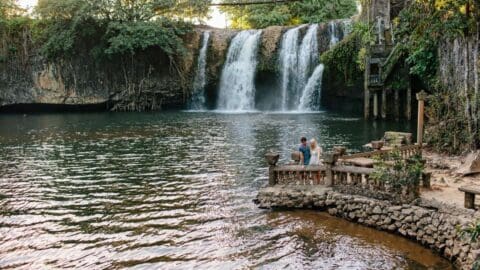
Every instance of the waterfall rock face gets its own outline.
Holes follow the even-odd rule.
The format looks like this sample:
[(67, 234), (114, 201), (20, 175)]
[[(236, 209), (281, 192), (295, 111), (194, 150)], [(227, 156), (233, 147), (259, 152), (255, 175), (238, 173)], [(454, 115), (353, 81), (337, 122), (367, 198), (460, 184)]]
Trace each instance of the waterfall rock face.
[(189, 109), (194, 110), (206, 110), (205, 90), (206, 80), (207, 80), (206, 75), (207, 53), (210, 37), (210, 33), (211, 32), (207, 31), (203, 33), (202, 44), (199, 54), (197, 65), (197, 69), (193, 84), (193, 91), (189, 106)]
[(258, 62), (257, 55), (261, 34), (261, 30), (249, 30), (238, 33), (233, 39), (230, 45), (226, 60), (220, 81), (219, 95), (217, 107), (218, 110), (235, 111), (244, 111), (253, 110), (255, 105), (255, 87), (254, 80), (256, 72), (256, 67)]

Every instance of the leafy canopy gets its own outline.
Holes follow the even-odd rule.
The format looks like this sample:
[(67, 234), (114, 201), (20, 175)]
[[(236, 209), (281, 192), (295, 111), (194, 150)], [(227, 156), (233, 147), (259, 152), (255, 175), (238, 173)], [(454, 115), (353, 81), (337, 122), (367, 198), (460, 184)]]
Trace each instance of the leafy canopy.
[(433, 89), (438, 67), (438, 58), (437, 53), (439, 44), (438, 42), (444, 38), (451, 38), (468, 35), (475, 26), (479, 10), (475, 5), (475, 0), (415, 0), (408, 7), (401, 12), (399, 16), (394, 22), (397, 26), (395, 36), (405, 44), (409, 51), (409, 56), (407, 60), (411, 67), (410, 73), (419, 77), (424, 78), (428, 87)]
[(139, 50), (143, 50), (149, 47), (158, 47), (170, 56), (183, 53), (184, 49), (181, 36), (189, 31), (190, 25), (185, 21), (197, 18), (205, 18), (208, 14), (208, 5), (211, 0), (39, 0), (35, 12), (41, 20), (44, 26), (43, 31), (44, 42), (43, 51), (50, 58), (62, 57), (71, 55), (89, 45), (92, 55), (99, 57), (125, 53), (133, 54)]
[[(352, 17), (356, 12), (356, 0), (304, 0), (304, 1), (280, 4), (276, 3), (256, 5), (234, 6), (225, 6), (220, 9), (227, 13), (231, 21), (231, 26), (234, 28), (246, 29), (251, 28), (263, 28), (274, 25), (293, 25), (305, 23), (320, 23), (335, 19)], [(241, 0), (225, 0), (224, 2), (230, 3), (241, 2), (246, 2)]]

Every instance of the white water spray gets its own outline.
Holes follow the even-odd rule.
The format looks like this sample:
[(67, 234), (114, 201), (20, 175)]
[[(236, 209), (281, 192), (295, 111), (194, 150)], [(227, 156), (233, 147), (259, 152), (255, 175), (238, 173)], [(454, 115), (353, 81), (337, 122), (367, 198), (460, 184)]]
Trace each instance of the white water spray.
[(311, 73), (313, 68), (318, 64), (318, 39), (317, 37), (318, 27), (317, 23), (309, 26), (307, 31), (299, 47), (299, 36), (300, 30), (307, 26), (303, 25), (289, 30), (283, 35), (281, 44), (280, 55), (280, 62), (282, 79), (281, 90), (281, 111), (297, 110), (300, 103), (300, 99), (303, 94), (307, 80)]
[(192, 110), (206, 110), (205, 97), (206, 73), (207, 55), (208, 45), (210, 37), (210, 32), (209, 31), (203, 33), (202, 45), (199, 54), (196, 73), (193, 84), (193, 92), (189, 108)]
[(254, 104), (255, 88), (254, 81), (257, 62), (257, 52), (261, 34), (261, 30), (249, 30), (238, 33), (233, 39), (230, 45), (225, 64), (221, 77), (219, 95), (217, 109), (229, 111), (246, 111), (254, 109)]
[(337, 22), (333, 21), (329, 23), (330, 37), (330, 48), (334, 47), (339, 41), (339, 37), (337, 35), (336, 23)]
[(295, 97), (295, 102), (294, 107), (299, 107), (300, 99), (303, 94), (307, 79), (316, 65), (318, 64), (318, 40), (317, 36), (318, 26), (319, 25), (315, 24), (310, 26), (305, 36), (302, 41), (299, 52), (298, 71), (297, 69), (298, 84), (296, 88)]
[(315, 105), (314, 99), (316, 90), (319, 89), (318, 96), (320, 99), (321, 95), (322, 80), (323, 76), (324, 66), (323, 64), (319, 64), (315, 69), (306, 86), (300, 99), (300, 103), (298, 107), (299, 111), (314, 111), (319, 109)]
[(284, 111), (288, 110), (288, 103), (289, 99), (288, 91), (290, 87), (294, 87), (296, 85), (297, 77), (296, 79), (298, 60), (298, 46), (299, 30), (305, 26), (300, 26), (289, 30), (283, 35), (281, 43), (280, 54), (280, 61), (282, 81), (281, 88), (281, 110)]

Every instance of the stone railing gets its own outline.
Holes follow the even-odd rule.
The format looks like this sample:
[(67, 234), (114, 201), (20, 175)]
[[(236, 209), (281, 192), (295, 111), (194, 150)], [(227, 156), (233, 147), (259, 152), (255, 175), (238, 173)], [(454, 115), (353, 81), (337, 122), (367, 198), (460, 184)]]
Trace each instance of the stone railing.
[(416, 155), (421, 155), (422, 151), (422, 149), (420, 145), (406, 145), (408, 146), (403, 146), (392, 148), (394, 149), (382, 150), (377, 150), (369, 152), (365, 152), (348, 155), (341, 156), (339, 159), (342, 161), (348, 161), (349, 159), (360, 158), (369, 158), (380, 157), (384, 158), (389, 156), (388, 155), (393, 151), (398, 151), (402, 159), (407, 159)]
[[(367, 196), (372, 198), (389, 200), (401, 203), (408, 203), (418, 197), (419, 186), (406, 186), (400, 190), (394, 189), (392, 185), (385, 182), (373, 179), (371, 176), (376, 170), (372, 168), (368, 168), (346, 165), (341, 164), (346, 160), (339, 160), (339, 155), (335, 153), (326, 153), (323, 157), (323, 165), (315, 166), (289, 165), (276, 166), (280, 156), (275, 153), (270, 153), (266, 155), (269, 166), (269, 186), (274, 186), (278, 185), (287, 186), (318, 186), (331, 187), (340, 192)], [(401, 147), (402, 157), (407, 158), (418, 152), (419, 147), (413, 146)], [(355, 154), (355, 157), (372, 157), (375, 155), (388, 154), (387, 150), (380, 150), (367, 153)], [(353, 158), (350, 156), (341, 156), (342, 159), (346, 158)]]
[(369, 175), (375, 171), (370, 168), (364, 168), (352, 166), (335, 165), (338, 159), (338, 155), (333, 153), (326, 153), (323, 157), (324, 165), (313, 166), (293, 165), (276, 166), (280, 156), (275, 153), (269, 153), (265, 156), (269, 165), (269, 185), (272, 186), (279, 184), (280, 185), (319, 185), (332, 186), (337, 184), (362, 185), (368, 186), (372, 183), (369, 179)]

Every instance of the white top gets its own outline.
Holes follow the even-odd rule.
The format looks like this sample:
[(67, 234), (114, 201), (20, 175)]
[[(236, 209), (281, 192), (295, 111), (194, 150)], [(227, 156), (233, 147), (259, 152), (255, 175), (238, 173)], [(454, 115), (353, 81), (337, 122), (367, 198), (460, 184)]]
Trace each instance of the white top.
[(311, 149), (311, 156), (310, 160), (309, 165), (321, 165), (321, 161), (320, 159), (322, 151), (321, 147), (316, 147), (316, 149)]

